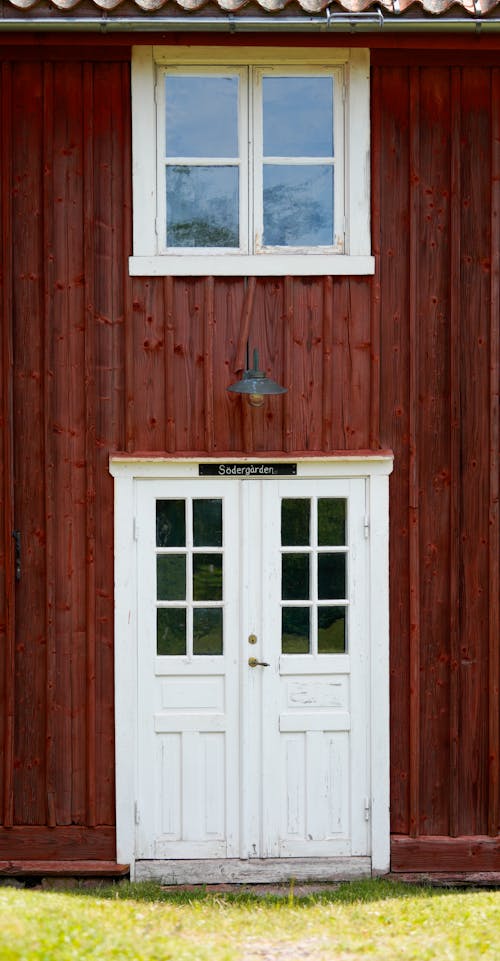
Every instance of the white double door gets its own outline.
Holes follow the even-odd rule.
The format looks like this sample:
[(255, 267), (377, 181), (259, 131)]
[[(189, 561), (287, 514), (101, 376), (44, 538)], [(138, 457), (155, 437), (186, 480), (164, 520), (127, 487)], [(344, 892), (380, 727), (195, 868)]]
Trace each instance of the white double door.
[(231, 479), (227, 477), (137, 481), (138, 554), (138, 697), (136, 859), (242, 859), (352, 857), (370, 855), (370, 682), (368, 611), (368, 560), (365, 479)]

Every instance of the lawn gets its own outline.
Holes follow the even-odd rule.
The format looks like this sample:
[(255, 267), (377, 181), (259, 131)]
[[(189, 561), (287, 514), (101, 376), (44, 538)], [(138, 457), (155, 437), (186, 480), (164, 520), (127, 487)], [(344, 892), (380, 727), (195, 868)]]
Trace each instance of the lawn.
[(413, 887), (381, 880), (344, 884), (335, 890), (304, 898), (295, 897), (292, 887), (286, 897), (200, 893), (171, 894), (156, 886), (124, 884), (97, 890), (82, 889), (69, 893), (0, 887), (0, 961), (112, 961), (261, 961), (381, 961), (438, 959), (442, 961), (491, 961), (500, 959), (500, 891), (459, 891)]

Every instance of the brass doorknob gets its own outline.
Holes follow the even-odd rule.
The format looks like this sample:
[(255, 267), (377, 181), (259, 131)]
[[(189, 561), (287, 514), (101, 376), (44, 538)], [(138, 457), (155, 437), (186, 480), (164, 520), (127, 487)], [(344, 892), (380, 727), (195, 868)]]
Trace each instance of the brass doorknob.
[(248, 665), (253, 668), (257, 666), (261, 666), (265, 667), (270, 666), (268, 662), (259, 661), (256, 657), (250, 657), (248, 660)]

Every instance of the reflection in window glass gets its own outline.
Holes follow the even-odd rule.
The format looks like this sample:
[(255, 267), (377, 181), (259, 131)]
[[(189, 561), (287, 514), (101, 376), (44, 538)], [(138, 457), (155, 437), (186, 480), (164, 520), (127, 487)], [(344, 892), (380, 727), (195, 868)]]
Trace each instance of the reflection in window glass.
[(347, 502), (345, 498), (286, 498), (281, 501), (281, 558), (282, 654), (331, 654), (344, 653), (347, 648), (348, 588), (348, 552), (346, 542)]
[(204, 608), (200, 607), (193, 610), (193, 654), (198, 655), (221, 655), (223, 652), (223, 613), (221, 608)]
[(161, 608), (157, 610), (157, 655), (182, 655), (186, 654), (186, 610), (183, 608)]
[(273, 76), (263, 78), (263, 131), (264, 157), (333, 157), (333, 77), (284, 76), (280, 77)]
[(346, 543), (346, 509), (347, 503), (344, 498), (318, 498), (318, 544), (321, 546), (344, 546)]
[(310, 649), (310, 609), (297, 607), (284, 607), (282, 610), (282, 650), (283, 654), (298, 654), (309, 653)]
[(193, 499), (193, 543), (195, 547), (222, 547), (222, 499), (217, 498), (213, 499)]
[(193, 248), (202, 247), (237, 248), (239, 244), (239, 172), (236, 166), (194, 166), (184, 165), (167, 167), (166, 173), (167, 195), (167, 246)]
[(186, 600), (186, 558), (185, 554), (157, 555), (157, 600)]
[(329, 246), (334, 244), (334, 213), (333, 192), (334, 174), (333, 167), (322, 165), (274, 165), (265, 163), (263, 173), (264, 231), (263, 240), (265, 246), (307, 247), (312, 246)]
[(213, 601), (222, 600), (223, 594), (222, 554), (211, 554), (197, 554), (193, 555), (193, 601), (199, 601), (208, 600)]
[(223, 76), (167, 74), (165, 81), (166, 131), (166, 157), (185, 157), (238, 158), (238, 76)]
[(346, 607), (324, 607), (322, 606), (318, 608), (318, 653), (344, 653), (346, 649)]
[(185, 510), (185, 500), (158, 500), (156, 503), (156, 543), (158, 547), (184, 547), (186, 543)]
[(281, 542), (283, 546), (308, 546), (310, 542), (310, 499), (284, 498), (281, 504)]

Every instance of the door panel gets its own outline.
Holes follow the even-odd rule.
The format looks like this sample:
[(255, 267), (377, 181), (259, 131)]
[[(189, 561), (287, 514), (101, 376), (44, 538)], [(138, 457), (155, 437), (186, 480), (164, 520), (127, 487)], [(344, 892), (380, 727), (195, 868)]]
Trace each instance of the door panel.
[[(264, 519), (267, 546), (263, 554), (264, 579), (275, 593), (263, 610), (264, 634), (270, 643), (270, 659), (276, 663), (275, 674), (265, 675), (270, 694), (264, 696), (270, 705), (263, 744), (263, 817), (268, 856), (297, 857), (367, 854), (368, 838), (363, 806), (369, 791), (367, 736), (368, 673), (367, 640), (366, 548), (363, 536), (364, 506), (364, 484), (362, 480), (286, 480), (265, 486)], [(294, 585), (289, 575), (293, 566), (299, 572)], [(303, 558), (307, 559), (307, 579), (302, 578)], [(278, 762), (280, 774), (277, 790), (274, 772)]]
[(137, 858), (253, 858), (346, 856), (368, 854), (368, 833), (363, 811), (369, 792), (367, 713), (368, 708), (367, 553), (363, 536), (365, 489), (363, 480), (205, 480), (138, 482), (137, 501), (139, 525), (139, 722), (138, 757), (139, 785)]
[(232, 546), (237, 542), (236, 488), (185, 481), (178, 485), (146, 484), (138, 486), (138, 515), (141, 527), (139, 565), (139, 725), (139, 789), (137, 845), (138, 856), (146, 858), (218, 858), (235, 856), (237, 835), (238, 753), (237, 605), (238, 561)]

